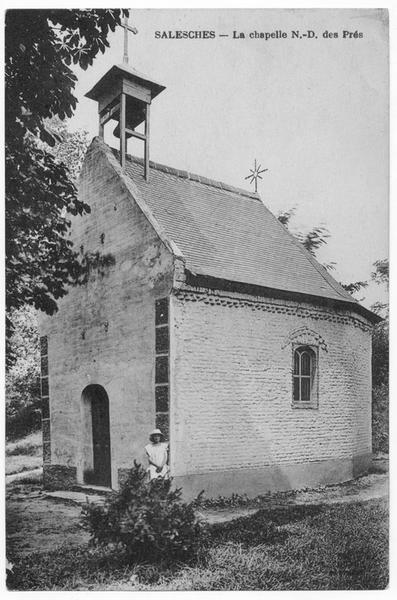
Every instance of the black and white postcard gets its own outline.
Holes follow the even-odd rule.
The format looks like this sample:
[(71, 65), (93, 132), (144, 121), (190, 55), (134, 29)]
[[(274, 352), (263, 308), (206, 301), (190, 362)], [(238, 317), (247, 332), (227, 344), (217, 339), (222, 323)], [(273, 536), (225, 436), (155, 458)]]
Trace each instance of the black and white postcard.
[(9, 8), (5, 14), (6, 368), (6, 572), (9, 591), (210, 591), (385, 590), (389, 583), (388, 479), (389, 435), (389, 16), (387, 8), (311, 9), (129, 9)]

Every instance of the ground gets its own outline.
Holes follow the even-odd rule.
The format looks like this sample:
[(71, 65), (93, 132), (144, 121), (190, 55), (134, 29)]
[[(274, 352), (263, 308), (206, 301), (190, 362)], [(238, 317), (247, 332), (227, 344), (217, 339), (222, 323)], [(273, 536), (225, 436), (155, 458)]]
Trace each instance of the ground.
[(387, 585), (388, 531), (388, 490), (387, 459), (374, 461), (372, 473), (353, 481), (320, 489), (269, 495), (253, 500), (236, 497), (233, 501), (219, 500), (200, 508), (201, 516), (212, 523), (212, 542), (205, 554), (194, 565), (175, 565), (174, 569), (162, 570), (153, 565), (118, 565), (87, 551), (88, 534), (79, 526), (80, 505), (73, 501), (46, 496), (37, 477), (11, 481), (7, 484), (7, 556), (15, 565), (10, 586), (15, 589), (70, 590), (146, 590), (319, 589), (382, 589)]
[(79, 526), (78, 522), (81, 509), (76, 505), (47, 499), (38, 483), (13, 483), (7, 486), (6, 499), (7, 547), (7, 556), (22, 557), (34, 552), (44, 552), (51, 551), (64, 544), (77, 545), (88, 542), (88, 536)]

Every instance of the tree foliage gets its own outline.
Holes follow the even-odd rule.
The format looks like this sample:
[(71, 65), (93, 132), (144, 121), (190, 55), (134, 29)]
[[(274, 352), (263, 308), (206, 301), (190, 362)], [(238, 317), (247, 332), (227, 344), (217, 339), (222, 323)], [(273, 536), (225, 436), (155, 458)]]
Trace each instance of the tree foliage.
[(14, 309), (9, 316), (13, 332), (8, 341), (9, 345), (7, 354), (6, 387), (6, 437), (20, 437), (39, 427), (41, 423), (40, 402), (40, 368), (39, 341), (37, 315), (34, 308), (27, 306), (20, 309)]
[[(7, 435), (12, 437), (24, 435), (30, 431), (40, 427), (40, 368), (38, 318), (37, 311), (28, 304), (24, 304), (18, 308), (9, 309), (7, 318), (8, 324), (8, 335), (6, 339), (6, 429)], [(87, 132), (82, 131), (68, 132), (66, 124), (55, 117), (48, 122), (47, 126), (56, 139), (56, 143), (51, 149), (51, 153), (57, 161), (62, 160), (66, 165), (71, 179), (74, 183), (78, 177), (87, 145), (89, 141)], [(78, 268), (75, 274), (75, 280), (81, 283), (86, 282), (92, 270), (96, 270), (101, 277), (105, 275), (107, 267), (114, 263), (114, 258), (111, 254), (89, 253), (80, 253)], [(45, 142), (38, 145), (46, 147)]]
[[(6, 299), (8, 311), (27, 304), (53, 315), (57, 308), (57, 300), (66, 294), (67, 284), (74, 281), (80, 267), (78, 256), (68, 238), (71, 215), (79, 215), (89, 212), (89, 206), (78, 199), (73, 179), (74, 173), (70, 173), (66, 154), (56, 156), (56, 143), (61, 140), (48, 124), (48, 119), (58, 116), (62, 120), (72, 115), (77, 103), (74, 93), (76, 77), (70, 67), (72, 63), (86, 69), (99, 52), (103, 52), (108, 44), (107, 38), (120, 22), (123, 11), (119, 9), (105, 10), (47, 10), (8, 10), (6, 14), (5, 67), (6, 88), (5, 92), (6, 110), (5, 120), (6, 168)], [(55, 148), (52, 153), (43, 143)]]
[(369, 282), (365, 281), (355, 281), (357, 282), (353, 282), (346, 284), (341, 284), (342, 286), (348, 293), (353, 294), (358, 292), (362, 289), (367, 287)]
[[(330, 236), (330, 233), (326, 227), (321, 225), (315, 227), (304, 233), (298, 231), (293, 233), (294, 237), (300, 242), (313, 257), (316, 257), (316, 254), (319, 248), (327, 244), (327, 241)], [(296, 210), (296, 206), (288, 210), (278, 213), (277, 219), (289, 230), (290, 221), (295, 214)], [(328, 270), (332, 270), (334, 267), (334, 263), (332, 263), (322, 265)]]
[[(372, 338), (373, 342), (372, 347), (372, 366), (373, 386), (378, 387), (384, 385), (388, 387), (389, 379), (389, 308), (386, 303), (378, 302), (370, 307), (373, 311), (383, 317), (383, 320), (378, 323), (374, 326)], [(389, 262), (387, 258), (374, 262), (375, 271), (370, 275), (373, 281), (388, 288), (389, 284)]]
[(316, 256), (317, 250), (323, 245), (327, 243), (327, 239), (330, 235), (329, 231), (323, 226), (317, 226), (304, 234), (298, 234), (297, 236), (299, 240), (305, 248), (309, 251), (312, 256)]
[(372, 395), (372, 444), (373, 452), (389, 453), (389, 389), (387, 383), (383, 383), (373, 388)]
[(373, 266), (375, 267), (375, 271), (371, 273), (372, 279), (378, 284), (385, 284), (388, 290), (389, 284), (389, 259), (382, 259), (376, 261)]
[(389, 377), (389, 323), (388, 318), (385, 318), (374, 326), (372, 334), (372, 372), (373, 386), (378, 386), (383, 384), (388, 385)]
[(56, 140), (55, 145), (50, 149), (57, 163), (61, 162), (67, 167), (69, 177), (75, 185), (77, 184), (86, 152), (90, 142), (90, 135), (84, 130), (78, 130), (70, 132), (67, 127), (66, 121), (61, 121), (58, 117), (54, 117), (47, 122), (47, 128)]
[(278, 216), (277, 214), (277, 218), (287, 229), (288, 227), (291, 219), (294, 215), (296, 211), (296, 207), (292, 207), (291, 209), (279, 212)]
[[(381, 302), (377, 302), (370, 307), (376, 313), (383, 317), (383, 320), (376, 324), (373, 329), (372, 336), (372, 381), (373, 385), (372, 396), (372, 428), (373, 450), (376, 452), (388, 452), (389, 442), (389, 308), (387, 303)], [(389, 263), (388, 259), (381, 259), (374, 262), (374, 270), (371, 274), (372, 280), (378, 284), (383, 285), (388, 289), (389, 285)]]

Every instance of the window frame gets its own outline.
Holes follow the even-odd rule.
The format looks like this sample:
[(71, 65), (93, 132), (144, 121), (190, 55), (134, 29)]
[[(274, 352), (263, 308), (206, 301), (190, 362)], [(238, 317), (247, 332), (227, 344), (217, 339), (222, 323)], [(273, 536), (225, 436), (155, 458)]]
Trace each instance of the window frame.
[[(302, 409), (318, 409), (319, 405), (319, 347), (314, 345), (305, 343), (292, 343), (292, 401), (291, 408)], [(311, 364), (310, 387), (310, 399), (306, 401), (304, 400), (295, 400), (294, 393), (295, 380), (297, 376), (295, 373), (295, 358), (296, 352), (301, 349), (304, 350), (304, 349), (309, 350), (312, 358)], [(297, 375), (301, 378), (303, 375)]]

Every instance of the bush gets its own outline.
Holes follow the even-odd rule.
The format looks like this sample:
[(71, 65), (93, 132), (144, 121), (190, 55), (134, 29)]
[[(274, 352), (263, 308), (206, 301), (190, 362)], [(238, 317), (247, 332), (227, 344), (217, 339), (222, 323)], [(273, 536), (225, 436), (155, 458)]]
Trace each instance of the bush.
[(109, 546), (127, 555), (129, 561), (144, 561), (165, 563), (176, 560), (187, 561), (196, 557), (207, 535), (205, 526), (197, 519), (194, 508), (195, 502), (185, 503), (181, 501), (182, 489), (171, 489), (172, 480), (156, 479), (150, 482), (146, 481), (147, 475), (143, 467), (135, 462), (134, 467), (119, 492), (115, 492), (102, 504), (85, 504), (81, 515), (83, 527), (91, 534), (90, 544), (96, 547), (109, 548)]

